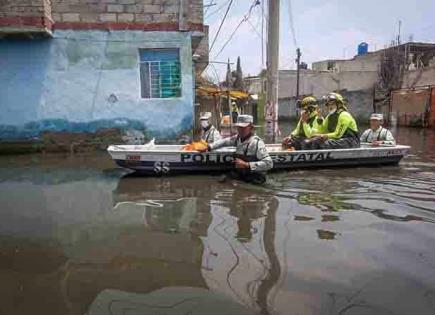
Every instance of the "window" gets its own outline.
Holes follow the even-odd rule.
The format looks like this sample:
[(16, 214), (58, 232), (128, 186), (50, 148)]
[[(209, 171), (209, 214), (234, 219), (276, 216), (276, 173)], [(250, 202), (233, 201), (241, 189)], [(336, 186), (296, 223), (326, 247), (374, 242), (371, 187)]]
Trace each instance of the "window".
[(327, 70), (332, 71), (335, 69), (335, 62), (328, 61), (327, 66)]
[(142, 49), (139, 51), (140, 55), (140, 70), (141, 92), (142, 98), (172, 98), (181, 96), (181, 70), (179, 58), (179, 49)]

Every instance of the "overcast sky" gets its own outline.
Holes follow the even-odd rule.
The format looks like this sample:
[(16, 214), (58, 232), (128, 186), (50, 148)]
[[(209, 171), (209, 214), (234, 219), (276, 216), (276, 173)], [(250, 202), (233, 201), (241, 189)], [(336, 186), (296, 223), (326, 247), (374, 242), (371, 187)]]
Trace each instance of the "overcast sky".
[[(291, 0), (294, 27), (297, 43), (302, 52), (301, 60), (308, 63), (310, 68), (312, 62), (327, 59), (333, 59), (352, 58), (356, 53), (358, 44), (363, 41), (369, 43), (369, 51), (382, 48), (397, 36), (398, 30), (398, 20), (402, 21), (401, 34), (403, 41), (407, 41), (412, 34), (414, 41), (429, 42), (435, 42), (435, 0), (300, 0)], [(233, 0), (232, 6), (214, 46), (210, 53), (210, 60), (225, 61), (229, 58), (232, 62), (236, 61), (237, 55), (241, 57), (244, 75), (257, 75), (262, 67), (261, 31), (262, 17), (262, 5), (256, 6), (253, 10), (248, 22), (243, 22), (233, 38), (223, 51), (217, 55), (234, 30), (249, 10), (253, 0)], [(280, 0), (280, 69), (295, 69), (295, 47), (290, 28), (289, 0)], [(225, 12), (229, 0), (213, 0), (217, 5), (204, 9), (205, 15), (205, 24), (210, 26), (209, 40), (211, 45)], [(225, 77), (226, 65), (214, 65), (221, 80)], [(213, 67), (209, 66), (206, 73), (211, 77), (216, 77)], [(267, 16), (267, 1), (263, 0), (265, 13)], [(205, 6), (212, 0), (204, 0)], [(266, 53), (264, 49), (264, 64), (266, 57)], [(263, 36), (266, 38), (266, 29)]]

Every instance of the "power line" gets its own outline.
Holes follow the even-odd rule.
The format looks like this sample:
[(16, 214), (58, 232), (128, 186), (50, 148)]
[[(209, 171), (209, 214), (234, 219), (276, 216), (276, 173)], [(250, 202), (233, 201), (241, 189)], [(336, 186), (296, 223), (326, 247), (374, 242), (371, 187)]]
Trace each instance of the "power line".
[(205, 15), (205, 19), (208, 19), (209, 18), (220, 11), (221, 10), (226, 6), (228, 5), (228, 3), (232, 0), (229, 0), (227, 1), (216, 9), (216, 10), (210, 13), (206, 16)]
[(215, 56), (216, 59), (225, 48), (229, 42), (230, 42), (237, 31), (243, 23), (244, 22), (245, 22), (249, 19), (253, 8), (261, 3), (260, 2), (259, 0), (254, 0), (254, 2), (250, 7), (248, 12), (239, 23), (232, 33), (229, 38), (225, 43), (220, 50)]
[(217, 80), (218, 85), (220, 82), (219, 74), (218, 73), (215, 66), (212, 64), (211, 64), (213, 71)]
[(206, 5), (205, 4), (206, 9), (205, 10), (204, 15), (206, 15), (208, 11), (211, 6), (215, 5), (214, 3), (213, 5), (213, 0), (209, 0), (211, 1)]
[(261, 40), (262, 38), (262, 36), (255, 26), (248, 20), (247, 22), (249, 23), (251, 27)]
[(233, 0), (231, 0), (228, 6), (224, 16), (221, 22), (217, 32), (210, 47), (209, 52), (211, 51), (217, 39), (221, 29), (224, 23), (230, 9), (233, 2)]
[(291, 0), (288, 0), (289, 16), (290, 28), (293, 40), (294, 46), (297, 47), (298, 47), (294, 26), (293, 20), (292, 7)]

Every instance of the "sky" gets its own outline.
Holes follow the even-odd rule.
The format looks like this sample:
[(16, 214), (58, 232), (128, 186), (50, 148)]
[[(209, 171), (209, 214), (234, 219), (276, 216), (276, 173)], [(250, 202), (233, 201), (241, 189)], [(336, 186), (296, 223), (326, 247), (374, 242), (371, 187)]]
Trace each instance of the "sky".
[[(297, 46), (301, 49), (302, 54), (301, 61), (306, 62), (310, 68), (312, 62), (328, 59), (350, 59), (356, 54), (358, 44), (364, 41), (369, 44), (369, 52), (383, 48), (397, 37), (400, 19), (402, 41), (408, 41), (411, 35), (414, 41), (435, 43), (435, 0), (284, 0), (280, 0), (280, 69), (295, 69), (296, 47), (293, 38), (290, 25), (290, 16), (292, 16)], [(262, 6), (267, 17), (267, 0), (260, 0), (265, 3), (253, 7), (248, 21), (243, 22), (229, 43), (220, 51), (240, 22), (247, 14), (254, 0), (234, 0), (226, 19), (213, 47), (210, 52), (210, 61), (234, 61), (233, 70), (238, 56), (241, 57), (242, 70), (244, 75), (257, 75), (265, 65), (266, 59), (266, 49), (261, 46), (266, 44), (266, 21), (264, 21), (264, 41), (261, 40), (262, 28)], [(212, 2), (217, 4), (204, 9), (204, 23), (209, 26), (209, 40), (210, 48), (230, 0), (204, 0), (204, 6)], [(206, 69), (206, 76), (215, 81), (218, 79), (225, 80), (226, 64), (213, 64)]]

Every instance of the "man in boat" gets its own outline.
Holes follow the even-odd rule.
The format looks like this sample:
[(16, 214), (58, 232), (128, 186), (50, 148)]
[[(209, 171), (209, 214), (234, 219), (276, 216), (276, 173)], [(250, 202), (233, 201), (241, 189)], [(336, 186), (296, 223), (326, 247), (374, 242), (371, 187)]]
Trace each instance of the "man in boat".
[(326, 101), (326, 105), (329, 114), (318, 127), (318, 134), (306, 145), (310, 145), (310, 149), (335, 149), (356, 148), (360, 146), (360, 142), (357, 124), (354, 118), (348, 111), (343, 97), (337, 93), (330, 93), (324, 97)]
[(223, 139), (208, 145), (207, 149), (202, 150), (201, 152), (210, 151), (220, 148), (233, 146), (237, 148), (234, 157), (234, 162), (235, 170), (229, 175), (235, 179), (239, 179), (248, 182), (258, 184), (263, 184), (266, 180), (265, 173), (273, 167), (273, 162), (262, 139), (257, 136), (254, 131), (253, 116), (249, 115), (238, 115), (236, 125), (239, 134)]
[(383, 146), (381, 145), (395, 146), (396, 142), (392, 134), (388, 129), (383, 127), (383, 114), (373, 113), (370, 118), (370, 128), (365, 131), (364, 132), (359, 140), (363, 143), (369, 143), (373, 146)]
[(221, 139), (221, 135), (217, 129), (212, 125), (211, 120), (212, 116), (211, 112), (205, 112), (200, 114), (201, 139), (208, 143), (212, 143), (217, 141)]
[(232, 121), (234, 124), (237, 120), (238, 115), (240, 114), (238, 105), (237, 104), (235, 101), (232, 101), (231, 106), (231, 113)]
[(312, 137), (314, 134), (318, 133), (318, 125), (322, 124), (323, 120), (320, 116), (320, 110), (318, 102), (316, 98), (312, 96), (308, 96), (303, 99), (300, 106), (301, 108), (301, 116), (295, 129), (291, 133), (288, 137), (284, 138), (282, 142), (283, 147), (292, 147), (297, 150), (301, 150), (305, 149), (305, 140)]

